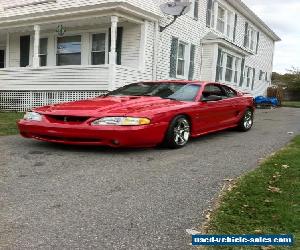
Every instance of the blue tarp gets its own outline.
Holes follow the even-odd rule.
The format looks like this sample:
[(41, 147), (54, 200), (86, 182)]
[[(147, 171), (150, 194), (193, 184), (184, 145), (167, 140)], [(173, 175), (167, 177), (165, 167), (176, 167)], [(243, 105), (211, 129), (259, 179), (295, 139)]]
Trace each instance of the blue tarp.
[(273, 98), (272, 96), (272, 98), (261, 96), (259, 96), (254, 99), (256, 104), (267, 104), (275, 106), (278, 106), (279, 104), (279, 100), (277, 98)]

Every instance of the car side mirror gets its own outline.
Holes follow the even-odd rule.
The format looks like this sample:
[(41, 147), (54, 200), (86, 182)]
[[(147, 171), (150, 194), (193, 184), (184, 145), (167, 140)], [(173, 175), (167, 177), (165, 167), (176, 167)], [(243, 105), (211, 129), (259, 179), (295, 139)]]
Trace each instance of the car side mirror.
[(211, 95), (209, 96), (205, 98), (205, 97), (200, 100), (203, 102), (207, 102), (218, 101), (222, 100), (222, 97), (217, 95)]

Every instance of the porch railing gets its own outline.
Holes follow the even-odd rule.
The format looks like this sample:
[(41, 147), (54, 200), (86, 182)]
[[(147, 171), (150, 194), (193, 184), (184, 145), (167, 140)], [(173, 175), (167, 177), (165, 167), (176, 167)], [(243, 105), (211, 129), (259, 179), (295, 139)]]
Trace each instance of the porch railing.
[(23, 68), (8, 68), (0, 70), (0, 90), (19, 90), (17, 91), (26, 90), (107, 90), (109, 83), (109, 65), (102, 65), (100, 66), (72, 66), (52, 67), (30, 68), (31, 67)]

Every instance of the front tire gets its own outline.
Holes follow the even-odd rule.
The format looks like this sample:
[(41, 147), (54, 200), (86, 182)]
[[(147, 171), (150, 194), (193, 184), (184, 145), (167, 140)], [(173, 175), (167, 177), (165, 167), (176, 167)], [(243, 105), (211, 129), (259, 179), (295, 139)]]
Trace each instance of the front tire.
[(165, 138), (164, 145), (169, 148), (176, 149), (184, 147), (188, 142), (190, 137), (190, 132), (191, 128), (190, 123), (186, 117), (182, 115), (175, 117), (170, 124)]
[(253, 110), (249, 109), (248, 108), (245, 112), (243, 117), (240, 122), (238, 127), (240, 131), (245, 132), (249, 131), (252, 128), (254, 120), (254, 115)]

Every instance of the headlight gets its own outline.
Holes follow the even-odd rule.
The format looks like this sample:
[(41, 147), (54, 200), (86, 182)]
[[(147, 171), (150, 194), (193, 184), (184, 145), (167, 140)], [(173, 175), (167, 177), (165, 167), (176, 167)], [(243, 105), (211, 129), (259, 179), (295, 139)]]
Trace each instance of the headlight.
[(42, 120), (42, 116), (39, 114), (35, 112), (27, 112), (24, 116), (24, 120), (33, 121), (40, 121)]
[(93, 127), (94, 126), (112, 125), (121, 126), (133, 126), (146, 125), (150, 124), (150, 120), (147, 118), (143, 118), (125, 117), (105, 117), (92, 122)]

